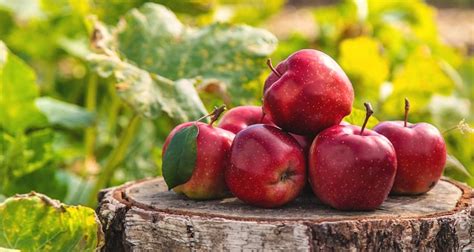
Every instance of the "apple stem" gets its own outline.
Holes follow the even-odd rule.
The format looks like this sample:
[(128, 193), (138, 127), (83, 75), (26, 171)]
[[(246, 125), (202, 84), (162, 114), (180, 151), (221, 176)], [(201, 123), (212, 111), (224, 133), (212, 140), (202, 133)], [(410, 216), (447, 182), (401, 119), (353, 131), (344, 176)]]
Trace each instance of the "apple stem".
[(362, 135), (364, 131), (368, 121), (370, 117), (373, 113), (373, 110), (371, 104), (369, 102), (365, 102), (364, 105), (366, 109), (366, 116), (361, 129), (360, 134), (361, 135)]
[(221, 114), (226, 110), (226, 106), (224, 105), (219, 106), (221, 107), (214, 107), (214, 110), (209, 114), (205, 115), (200, 118), (196, 120), (196, 122), (200, 122), (202, 120), (206, 118), (211, 117), (211, 121), (210, 121), (209, 125), (211, 125), (216, 121), (217, 121)]
[(266, 64), (267, 62), (268, 67), (270, 68), (273, 73), (279, 77), (281, 77), (281, 75), (273, 66), (270, 58), (268, 58)]
[(219, 106), (221, 107), (214, 107), (214, 109), (209, 116), (211, 116), (211, 120), (209, 124), (210, 125), (212, 126), (213, 123), (218, 120), (221, 114), (226, 110), (226, 106), (224, 105)]
[(408, 112), (410, 107), (410, 104), (408, 99), (406, 97), (405, 99), (405, 110), (404, 123), (404, 127), (407, 127)]

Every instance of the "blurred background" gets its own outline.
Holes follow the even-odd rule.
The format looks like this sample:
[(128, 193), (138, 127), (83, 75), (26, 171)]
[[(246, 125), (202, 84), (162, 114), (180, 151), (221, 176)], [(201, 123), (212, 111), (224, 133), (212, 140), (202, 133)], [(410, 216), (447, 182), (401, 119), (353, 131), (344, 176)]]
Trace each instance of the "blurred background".
[[(95, 196), (98, 189), (161, 174), (161, 146), (169, 131), (179, 122), (196, 119), (214, 106), (224, 103), (229, 107), (248, 104), (260, 105), (263, 83), (269, 73), (264, 60), (270, 56), (275, 64), (301, 48), (319, 49), (336, 59), (352, 81), (356, 93), (355, 108), (362, 109), (364, 100), (373, 103), (377, 120), (403, 119), (403, 98), (408, 97), (412, 104), (409, 118), (411, 122), (427, 121), (438, 127), (446, 139), (449, 155), (445, 175), (474, 186), (474, 118), (473, 113), (474, 81), (474, 0), (318, 0), (180, 0), (164, 0), (152, 1), (160, 5), (147, 4), (143, 1), (106, 0), (16, 0), (0, 0), (0, 170), (0, 201), (5, 197), (34, 190), (71, 204), (95, 205)], [(184, 66), (176, 66), (184, 56), (190, 61)]]

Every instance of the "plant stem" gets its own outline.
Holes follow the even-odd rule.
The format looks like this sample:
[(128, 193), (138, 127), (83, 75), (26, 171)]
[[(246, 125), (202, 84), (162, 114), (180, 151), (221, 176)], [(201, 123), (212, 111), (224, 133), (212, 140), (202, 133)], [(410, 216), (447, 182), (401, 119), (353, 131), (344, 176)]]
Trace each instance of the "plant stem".
[(226, 110), (226, 106), (224, 105), (219, 106), (221, 107), (215, 107), (211, 114), (211, 119), (209, 125), (211, 125), (212, 126), (214, 122), (218, 120), (222, 113)]
[(273, 73), (279, 77), (281, 77), (281, 73), (278, 72), (273, 66), (270, 58), (268, 58), (266, 64), (267, 62), (268, 67), (270, 68)]
[(111, 83), (107, 83), (108, 88), (108, 92), (110, 100), (110, 104), (107, 111), (108, 111), (108, 117), (107, 121), (108, 125), (108, 132), (107, 141), (110, 143), (115, 136), (117, 122), (117, 118), (119, 114), (121, 107), (121, 103), (119, 98), (116, 93), (115, 85)]
[(410, 104), (407, 98), (405, 98), (405, 110), (404, 123), (404, 127), (407, 127), (408, 112), (410, 107)]
[[(87, 111), (94, 112), (96, 111), (97, 97), (97, 91), (98, 79), (97, 75), (91, 72), (89, 78), (86, 89), (86, 107)], [(95, 155), (94, 155), (96, 140), (97, 130), (95, 122), (92, 126), (86, 128), (85, 133), (85, 164), (87, 164), (87, 160), (95, 160)], [(87, 169), (84, 169), (82, 172), (83, 177), (87, 175)]]
[(122, 162), (128, 148), (134, 137), (142, 118), (138, 114), (134, 114), (130, 120), (126, 128), (122, 133), (120, 137), (118, 145), (112, 152), (105, 165), (103, 166), (92, 191), (89, 200), (89, 205), (93, 205), (96, 204), (96, 198), (98, 191), (108, 185), (118, 165)]

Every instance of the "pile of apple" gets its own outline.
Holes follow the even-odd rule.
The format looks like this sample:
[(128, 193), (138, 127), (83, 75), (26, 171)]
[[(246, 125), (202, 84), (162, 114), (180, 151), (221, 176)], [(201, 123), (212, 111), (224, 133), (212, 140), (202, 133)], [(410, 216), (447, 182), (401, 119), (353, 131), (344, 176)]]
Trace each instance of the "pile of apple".
[(446, 160), (446, 149), (444, 139), (435, 127), (426, 123), (411, 124), (407, 122), (409, 104), (406, 99), (405, 120), (381, 122), (371, 130), (364, 127), (373, 112), (369, 103), (365, 103), (367, 115), (361, 127), (342, 122), (343, 118), (351, 113), (354, 97), (352, 84), (344, 72), (334, 60), (320, 51), (305, 49), (294, 53), (274, 68), (270, 61), (267, 62), (272, 71), (265, 82), (263, 106), (242, 106), (231, 109), (223, 117), (217, 127), (213, 125), (224, 111), (224, 107), (217, 108), (209, 115), (211, 123), (205, 123), (200, 120), (179, 125), (170, 133), (163, 147), (163, 176), (169, 188), (192, 199), (213, 199), (229, 196), (229, 191), (236, 197), (247, 204), (268, 208), (281, 206), (292, 201), (300, 194), (307, 183), (320, 201), (334, 208), (344, 210), (372, 210), (378, 208), (391, 192), (395, 194), (416, 195), (429, 191), (440, 179)]

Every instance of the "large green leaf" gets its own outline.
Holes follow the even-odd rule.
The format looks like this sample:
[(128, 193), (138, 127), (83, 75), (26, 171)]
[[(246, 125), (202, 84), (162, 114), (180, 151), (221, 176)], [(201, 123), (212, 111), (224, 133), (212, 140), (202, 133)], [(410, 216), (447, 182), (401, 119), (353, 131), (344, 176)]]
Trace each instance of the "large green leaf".
[(0, 123), (0, 127), (10, 132), (20, 132), (29, 127), (41, 127), (46, 125), (46, 121), (42, 114), (35, 108), (34, 101), (38, 95), (38, 88), (35, 81), (35, 75), (32, 69), (16, 56), (9, 52), (5, 45), (0, 40)]
[(200, 77), (206, 82), (219, 83), (224, 84), (223, 88), (235, 93), (242, 92), (242, 85), (256, 78), (266, 67), (264, 61), (276, 48), (277, 40), (272, 34), (264, 30), (250, 27), (245, 25), (233, 25), (221, 23), (213, 24), (199, 29), (188, 27), (182, 24), (173, 13), (163, 6), (157, 4), (147, 3), (138, 9), (134, 9), (127, 13), (115, 32), (117, 36), (113, 39), (119, 52), (142, 69), (159, 75), (172, 80), (185, 79)]
[(181, 122), (195, 120), (208, 113), (207, 112), (194, 87), (194, 81), (184, 79), (176, 81), (172, 81), (157, 75), (148, 72), (128, 63), (122, 61), (116, 58), (95, 54), (88, 59), (98, 68), (98, 73), (102, 76), (106, 77), (113, 74), (118, 82), (117, 90), (120, 96), (137, 111), (148, 117), (154, 118), (160, 115), (161, 111), (165, 112), (172, 118)]
[(95, 251), (102, 243), (103, 236), (100, 225), (93, 209), (80, 206), (70, 206), (64, 205), (41, 194), (33, 193), (26, 195), (18, 195), (8, 199), (0, 204), (0, 215), (2, 218), (0, 222), (0, 247), (23, 250), (21, 251)]
[(92, 125), (94, 122), (94, 114), (77, 105), (64, 102), (48, 97), (36, 98), (35, 103), (39, 110), (45, 115), (48, 120), (50, 124), (56, 125), (60, 125), (71, 129), (76, 128), (86, 127)]
[(182, 129), (175, 134), (171, 140), (165, 153), (163, 159), (162, 170), (164, 179), (167, 184), (169, 189), (173, 188), (188, 181), (191, 177), (193, 173), (197, 156), (197, 140), (199, 129), (197, 125), (192, 125)]

